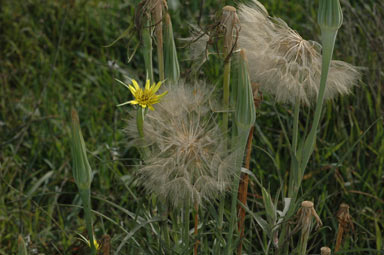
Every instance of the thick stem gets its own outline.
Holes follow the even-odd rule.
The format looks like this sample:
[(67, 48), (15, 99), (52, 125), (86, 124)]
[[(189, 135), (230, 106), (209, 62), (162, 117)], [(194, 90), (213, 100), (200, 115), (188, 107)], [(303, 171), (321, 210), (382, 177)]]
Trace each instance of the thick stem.
[[(223, 92), (223, 104), (224, 110), (222, 122), (222, 133), (228, 136), (228, 129), (229, 115), (228, 111), (229, 107), (230, 87), (230, 78), (231, 62), (230, 58), (229, 58), (224, 67), (224, 71)], [(219, 206), (219, 211), (218, 228), (220, 232), (222, 232), (223, 224), (223, 220), (225, 201), (225, 194), (224, 192), (221, 196)], [(224, 55), (227, 56), (227, 51), (225, 47), (224, 50)]]
[(138, 132), (140, 137), (143, 138), (144, 136), (144, 132), (143, 128), (144, 124), (144, 110), (143, 108), (139, 106), (137, 110), (137, 115), (136, 119)]
[[(223, 104), (224, 110), (222, 122), (222, 128), (223, 134), (228, 134), (228, 128), (229, 114), (227, 111), (229, 107), (229, 99), (230, 91), (229, 93), (230, 87), (229, 88), (230, 82), (230, 73), (231, 65), (230, 58), (226, 64), (225, 62), (224, 71), (223, 94)], [(224, 192), (220, 199), (219, 210), (219, 216), (218, 227), (221, 232), (223, 224), (223, 219), (225, 200), (225, 194)]]
[(88, 232), (89, 240), (91, 249), (91, 253), (92, 255), (96, 255), (96, 250), (94, 237), (93, 233), (92, 218), (91, 208), (90, 195), (90, 189), (80, 189), (79, 192), (81, 198), (83, 203), (84, 212), (87, 230)]

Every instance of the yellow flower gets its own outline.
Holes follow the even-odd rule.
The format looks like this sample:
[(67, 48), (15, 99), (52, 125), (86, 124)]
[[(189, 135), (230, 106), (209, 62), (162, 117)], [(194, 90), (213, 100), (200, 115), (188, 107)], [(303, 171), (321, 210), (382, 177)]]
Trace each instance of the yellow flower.
[(135, 99), (126, 102), (118, 105), (119, 106), (120, 106), (128, 104), (137, 104), (144, 108), (148, 107), (150, 110), (154, 110), (153, 105), (160, 102), (160, 99), (167, 94), (167, 90), (161, 94), (157, 95), (155, 94), (159, 89), (162, 83), (163, 82), (158, 82), (157, 84), (153, 83), (152, 87), (150, 84), (150, 80), (146, 80), (146, 84), (144, 89), (141, 88), (135, 80), (131, 80), (133, 85), (129, 85), (129, 86), (122, 82), (118, 80), (119, 82), (128, 88), (131, 92)]
[[(94, 235), (93, 238), (93, 242), (96, 249), (96, 250), (100, 250), (101, 249), (101, 245), (96, 239)], [(84, 242), (90, 247), (91, 247), (90, 242), (89, 240), (79, 233), (77, 234), (81, 237), (79, 239)]]
[[(100, 250), (101, 246), (94, 237), (94, 245), (96, 249), (96, 250)], [(90, 248), (91, 247), (90, 242), (91, 241), (87, 240), (87, 244)]]

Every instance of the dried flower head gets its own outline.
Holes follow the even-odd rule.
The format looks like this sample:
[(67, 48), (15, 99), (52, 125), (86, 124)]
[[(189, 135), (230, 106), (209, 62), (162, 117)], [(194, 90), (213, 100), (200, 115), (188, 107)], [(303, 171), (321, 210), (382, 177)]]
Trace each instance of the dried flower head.
[[(197, 70), (208, 60), (208, 56), (212, 54), (220, 54), (224, 57), (224, 62), (228, 62), (232, 54), (235, 50), (240, 30), (240, 25), (236, 10), (233, 6), (226, 6), (222, 8), (221, 15), (217, 16), (213, 23), (204, 29), (191, 25), (191, 37), (182, 39), (190, 49), (190, 60), (195, 60), (193, 69)], [(223, 51), (219, 53), (218, 48), (218, 42), (223, 38)], [(210, 51), (210, 46), (213, 46), (214, 50)]]
[(337, 252), (340, 248), (342, 243), (343, 237), (344, 232), (347, 232), (354, 229), (352, 218), (349, 212), (349, 205), (342, 203), (340, 206), (336, 216), (339, 224), (338, 223), (338, 228), (336, 240), (336, 244), (335, 251)]
[(328, 247), (322, 247), (321, 250), (321, 255), (331, 255), (331, 249)]
[[(199, 205), (204, 200), (214, 199), (218, 193), (224, 191), (232, 176), (234, 157), (226, 151), (223, 136), (213, 113), (209, 106), (211, 91), (201, 84), (189, 86), (180, 82), (179, 86), (173, 86), (164, 100), (157, 105), (156, 111), (148, 112), (145, 117), (144, 128), (145, 136), (140, 146), (145, 146), (148, 152), (144, 160), (144, 165), (138, 170), (146, 190), (157, 195), (174, 206), (182, 206), (185, 202), (189, 201)], [(128, 128), (128, 135), (140, 142), (134, 121), (130, 121)]]
[(297, 218), (298, 218), (296, 226), (292, 232), (295, 233), (299, 230), (301, 230), (301, 233), (298, 246), (299, 248), (299, 253), (297, 254), (306, 254), (307, 245), (309, 237), (309, 235), (312, 229), (312, 225), (313, 217), (315, 218), (317, 225), (316, 224), (316, 229), (323, 225), (322, 224), (321, 220), (314, 208), (314, 203), (310, 201), (303, 201), (300, 208), (297, 213)]
[(322, 222), (320, 218), (314, 208), (314, 203), (310, 201), (303, 201), (301, 205), (302, 205), (297, 214), (298, 218), (298, 225), (300, 225), (302, 229), (302, 231), (309, 231), (311, 227), (313, 218), (314, 217), (316, 221), (316, 228), (318, 228), (322, 226)]
[[(308, 105), (316, 99), (319, 91), (322, 60), (321, 53), (321, 47), (317, 42), (304, 40), (299, 34), (288, 26), (282, 19), (270, 17), (262, 6), (258, 1), (254, 0), (253, 1), (257, 8), (253, 8), (246, 5), (240, 5), (239, 10), (239, 16), (242, 28), (242, 32), (239, 38), (239, 46), (247, 50), (250, 64), (250, 74), (253, 81), (260, 83), (261, 90), (275, 96), (277, 101), (285, 103), (295, 103), (297, 99), (303, 104)], [(341, 61), (331, 61), (331, 64), (325, 94), (325, 99), (331, 99), (340, 94), (345, 94), (349, 92), (352, 86), (356, 84), (360, 74), (356, 67)]]

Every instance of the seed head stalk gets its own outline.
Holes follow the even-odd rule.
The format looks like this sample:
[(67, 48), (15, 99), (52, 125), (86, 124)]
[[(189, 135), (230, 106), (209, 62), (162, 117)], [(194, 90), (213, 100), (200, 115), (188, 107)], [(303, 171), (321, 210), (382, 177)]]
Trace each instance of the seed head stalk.
[[(231, 52), (234, 47), (233, 40), (233, 32), (238, 21), (235, 8), (231, 6), (225, 6), (223, 9), (222, 20), (221, 22), (224, 27), (225, 31), (223, 46), (224, 64), (224, 69), (223, 92), (223, 104), (224, 110), (222, 121), (222, 130), (224, 134), (228, 134), (228, 129), (229, 115), (228, 111), (229, 107), (230, 91), (230, 83), (231, 61)], [(223, 194), (220, 200), (219, 209), (218, 229), (221, 233), (223, 226), (223, 220), (225, 200), (225, 194)]]
[[(339, 0), (320, 0), (318, 14), (318, 23), (321, 29), (322, 53), (322, 60), (320, 84), (319, 92), (317, 98), (315, 111), (311, 129), (308, 135), (305, 139), (304, 145), (297, 152), (301, 155), (294, 155), (293, 162), (291, 165), (292, 169), (296, 169), (294, 179), (290, 179), (289, 188), (289, 196), (292, 200), (291, 206), (287, 214), (288, 218), (293, 215), (295, 202), (308, 162), (313, 152), (317, 135), (317, 131), (320, 120), (325, 97), (326, 85), (334, 48), (337, 33), (343, 21), (343, 17)], [(278, 251), (281, 254), (288, 254), (288, 245), (283, 245), (287, 231), (287, 227), (284, 225), (279, 240), (279, 247)], [(295, 107), (293, 143), (292, 149), (297, 146), (298, 128), (298, 113), (297, 104)]]
[(302, 172), (300, 176), (301, 178), (299, 184), (300, 185), (303, 174), (313, 150), (316, 139), (316, 135), (321, 115), (325, 92), (329, 69), (332, 58), (337, 33), (342, 24), (343, 16), (339, 0), (320, 0), (318, 15), (318, 23), (321, 29), (322, 53), (322, 64), (320, 84), (319, 94), (317, 100), (314, 118), (311, 130), (304, 144), (303, 153), (303, 157), (301, 163)]
[(325, 91), (329, 68), (333, 53), (334, 47), (337, 31), (333, 32), (328, 30), (322, 37), (323, 50), (322, 61), (322, 68), (319, 93), (316, 105), (314, 117), (311, 130), (305, 142), (303, 150), (303, 156), (302, 160), (301, 165), (302, 172), (300, 176), (299, 185), (300, 185), (302, 177), (304, 173), (304, 169), (305, 169), (308, 163), (310, 157), (314, 149), (314, 146), (316, 139), (317, 130), (319, 123), (322, 111), (324, 100)]

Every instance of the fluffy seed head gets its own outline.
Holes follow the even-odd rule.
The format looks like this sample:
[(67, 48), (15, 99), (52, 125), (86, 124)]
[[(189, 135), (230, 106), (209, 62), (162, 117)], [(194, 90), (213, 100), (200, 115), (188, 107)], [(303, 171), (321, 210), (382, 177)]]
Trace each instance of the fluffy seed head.
[[(245, 5), (240, 5), (239, 10), (239, 16), (242, 28), (239, 40), (239, 46), (247, 50), (250, 67), (250, 74), (253, 81), (260, 83), (260, 89), (265, 92), (274, 95), (277, 101), (284, 103), (295, 103), (298, 98), (301, 103), (309, 106), (311, 102), (315, 102), (319, 91), (322, 60), (321, 55), (321, 47), (317, 42), (304, 40), (299, 34), (288, 26), (282, 19), (269, 17), (265, 9), (261, 8), (260, 3), (255, 0), (256, 9)], [(325, 99), (331, 99), (340, 94), (345, 94), (349, 92), (352, 86), (356, 84), (360, 74), (356, 67), (341, 61), (331, 61), (331, 64), (325, 94)]]
[[(144, 160), (144, 164), (139, 170), (139, 174), (144, 186), (148, 191), (157, 195), (174, 206), (180, 206), (187, 201), (199, 204), (203, 201), (215, 198), (218, 193), (224, 191), (230, 181), (232, 175), (234, 158), (224, 147), (224, 138), (216, 121), (214, 114), (210, 108), (210, 97), (211, 91), (201, 84), (189, 85), (181, 83), (177, 86), (170, 87), (168, 95), (158, 104), (155, 111), (149, 111), (145, 117), (144, 126), (145, 137), (142, 146), (147, 147), (148, 152)], [(136, 130), (135, 121), (131, 120), (128, 127), (128, 134), (133, 138), (139, 138)]]

